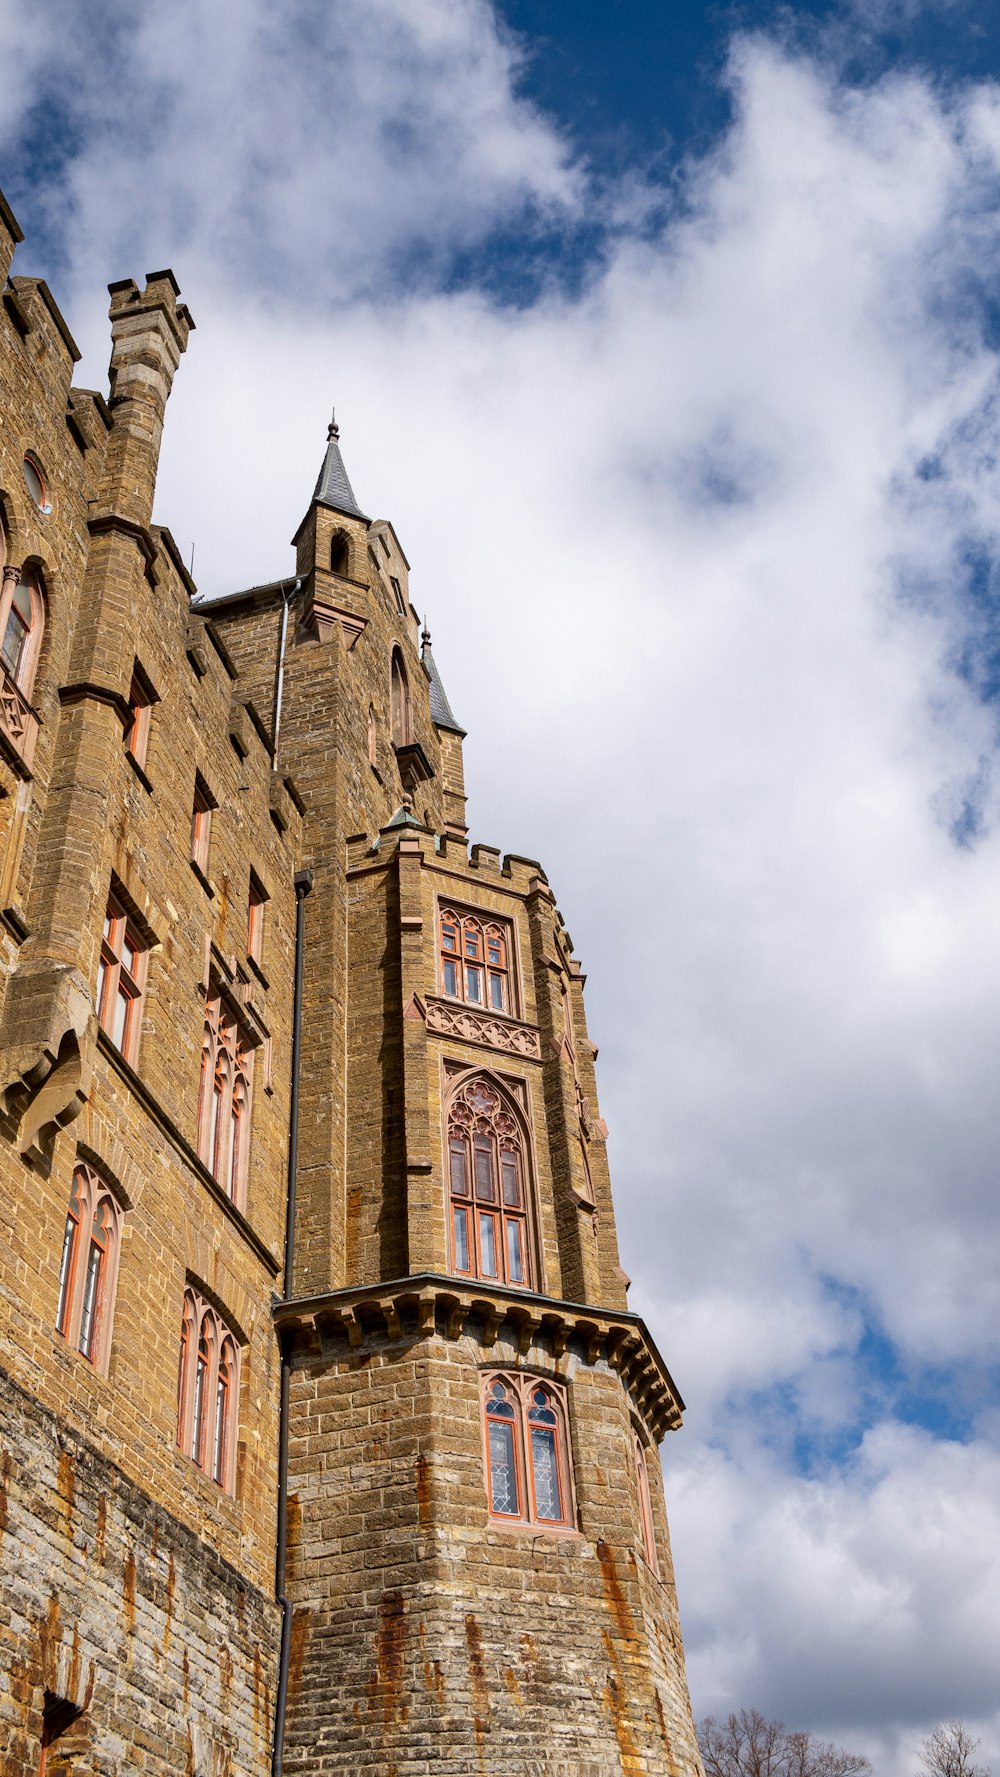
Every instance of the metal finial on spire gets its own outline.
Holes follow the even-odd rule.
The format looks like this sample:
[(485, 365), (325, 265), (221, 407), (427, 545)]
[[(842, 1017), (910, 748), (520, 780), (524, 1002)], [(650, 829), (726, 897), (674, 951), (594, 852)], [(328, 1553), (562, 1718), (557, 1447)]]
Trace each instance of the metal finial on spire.
[(421, 643), (423, 649), (431, 646), (431, 636), (428, 625), (428, 619), (425, 612), (423, 623), (423, 629), (421, 635)]
[(333, 441), (339, 440), (340, 434), (335, 415), (335, 409), (331, 409), (331, 420), (328, 429), (327, 436), (328, 440)]

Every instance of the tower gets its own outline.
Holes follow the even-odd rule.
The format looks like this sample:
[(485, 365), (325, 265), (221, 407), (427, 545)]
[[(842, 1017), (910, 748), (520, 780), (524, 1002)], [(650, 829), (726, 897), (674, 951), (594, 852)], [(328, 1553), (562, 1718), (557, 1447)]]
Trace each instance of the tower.
[[(461, 729), (408, 593), (409, 564), (391, 523), (365, 516), (348, 476), (335, 421), (285, 578), (199, 598), (168, 531), (151, 523), (158, 443), (169, 386), (192, 325), (170, 272), (113, 286), (111, 399), (71, 388), (72, 342), (45, 286), (15, 278), (5, 299), (3, 341), (15, 420), (0, 436), (0, 520), (5, 551), (0, 759), (3, 1133), (3, 1476), (0, 1731), (11, 1777), (155, 1769), (204, 1777), (348, 1772), (459, 1777), (610, 1777), (617, 1772), (698, 1776), (657, 1448), (682, 1404), (643, 1322), (627, 1308), (579, 962), (541, 864), (467, 839)], [(9, 249), (20, 231), (1, 208)]]

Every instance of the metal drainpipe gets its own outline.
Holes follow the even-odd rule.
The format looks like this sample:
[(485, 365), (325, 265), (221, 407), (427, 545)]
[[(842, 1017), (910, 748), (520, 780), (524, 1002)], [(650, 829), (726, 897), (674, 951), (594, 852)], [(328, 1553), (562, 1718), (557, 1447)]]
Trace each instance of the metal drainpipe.
[[(281, 1777), (293, 1611), (285, 1592), (287, 1545), (288, 1433), (290, 1377), (291, 1364), (287, 1336), (280, 1332), (281, 1358), (276, 1561), (276, 1598), (282, 1612), (281, 1638), (272, 1753), (272, 1777)], [(313, 882), (312, 872), (306, 868), (295, 873), (296, 913), (291, 1080), (283, 1299), (291, 1297), (293, 1279), (299, 1103), (299, 1084), (304, 936), (304, 904)]]
[(282, 589), (283, 606), (280, 630), (276, 677), (273, 746), (274, 763), (277, 764), (284, 672), (284, 664), (290, 601), (302, 587), (302, 578), (298, 576), (288, 590)]

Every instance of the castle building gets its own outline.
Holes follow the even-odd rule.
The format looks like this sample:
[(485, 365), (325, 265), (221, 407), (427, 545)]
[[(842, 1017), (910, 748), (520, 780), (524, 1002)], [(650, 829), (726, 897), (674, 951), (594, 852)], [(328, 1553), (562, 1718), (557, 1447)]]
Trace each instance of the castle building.
[(334, 427), (283, 579), (200, 599), (169, 531), (151, 521), (167, 396), (194, 324), (169, 270), (111, 285), (110, 392), (74, 388), (75, 343), (44, 281), (9, 274), (20, 229), (0, 198), (0, 1056), (0, 1765), (5, 1777), (264, 1777), (264, 1773), (468, 1777), (698, 1777), (657, 1449), (682, 1404), (644, 1325), (627, 1307), (583, 997), (584, 977), (541, 865), (467, 840), (460, 727), (408, 595), (408, 563), (392, 525), (361, 512)]

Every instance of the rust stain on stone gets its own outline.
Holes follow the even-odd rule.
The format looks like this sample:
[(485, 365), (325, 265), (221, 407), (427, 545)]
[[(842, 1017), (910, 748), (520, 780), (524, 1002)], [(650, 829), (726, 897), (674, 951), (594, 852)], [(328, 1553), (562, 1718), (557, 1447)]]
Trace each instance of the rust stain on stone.
[(230, 1711), (234, 1667), (232, 1654), (228, 1644), (222, 1643), (219, 1652), (220, 1708), (223, 1718), (228, 1718)]
[(624, 1639), (630, 1641), (635, 1639), (635, 1630), (630, 1610), (619, 1580), (613, 1553), (603, 1539), (599, 1539), (595, 1549), (600, 1563), (606, 1605), (613, 1616), (619, 1632)]
[(168, 1570), (166, 1583), (165, 1604), (165, 1616), (163, 1638), (163, 1652), (165, 1656), (169, 1651), (171, 1637), (176, 1581), (176, 1571), (172, 1553), (168, 1560)]
[(511, 1667), (507, 1666), (502, 1669), (502, 1677), (506, 1688), (520, 1709), (524, 1707), (524, 1697), (517, 1679)]
[(187, 1713), (190, 1706), (190, 1669), (188, 1652), (185, 1648), (182, 1656), (183, 1704), (183, 1711)]
[(602, 1699), (611, 1719), (621, 1757), (621, 1770), (625, 1777), (636, 1777), (645, 1767), (628, 1717), (626, 1695), (619, 1653), (607, 1631), (603, 1631), (602, 1635), (608, 1660), (611, 1667), (602, 1695)]
[(308, 1639), (310, 1610), (306, 1607), (299, 1607), (293, 1611), (290, 1635), (289, 1653), (288, 1689), (290, 1697), (295, 1695), (301, 1683), (306, 1649)]
[(62, 1630), (60, 1616), (60, 1604), (58, 1595), (53, 1591), (49, 1595), (45, 1618), (38, 1621), (39, 1662), (46, 1683), (53, 1689), (57, 1689), (56, 1678), (57, 1658), (56, 1651), (62, 1639)]
[(123, 1602), (127, 1633), (134, 1633), (136, 1621), (136, 1565), (134, 1552), (128, 1548), (123, 1559)]
[(99, 1564), (104, 1565), (106, 1556), (107, 1501), (103, 1493), (98, 1497), (94, 1550), (94, 1558)]
[(474, 1728), (478, 1761), (481, 1773), (485, 1770), (484, 1761), (484, 1741), (489, 1728), (489, 1698), (487, 1688), (480, 1627), (474, 1615), (470, 1612), (465, 1618), (465, 1628), (470, 1678), (474, 1708)]
[(0, 1537), (6, 1532), (9, 1518), (8, 1489), (12, 1465), (10, 1453), (5, 1451), (0, 1469)]
[(417, 1457), (416, 1470), (416, 1486), (419, 1522), (422, 1528), (431, 1525), (432, 1519), (429, 1468), (426, 1456), (421, 1452)]
[(286, 1513), (287, 1559), (290, 1565), (294, 1563), (301, 1540), (302, 1516), (301, 1498), (297, 1491), (288, 1495)]
[(57, 1505), (63, 1532), (69, 1538), (72, 1534), (72, 1518), (75, 1495), (73, 1461), (67, 1450), (61, 1449), (58, 1460)]
[(443, 1709), (445, 1702), (445, 1685), (443, 1671), (440, 1661), (429, 1657), (427, 1652), (425, 1623), (421, 1621), (418, 1626), (418, 1631), (423, 1667), (423, 1676), (425, 1688), (428, 1692), (436, 1696), (439, 1706)]
[(408, 1704), (401, 1699), (406, 1639), (405, 1606), (403, 1595), (398, 1591), (388, 1591), (383, 1594), (378, 1607), (378, 1624), (375, 1636), (375, 1671), (368, 1685), (369, 1708), (374, 1711), (380, 1704), (383, 1723), (387, 1726), (397, 1718), (405, 1722), (408, 1715)]

